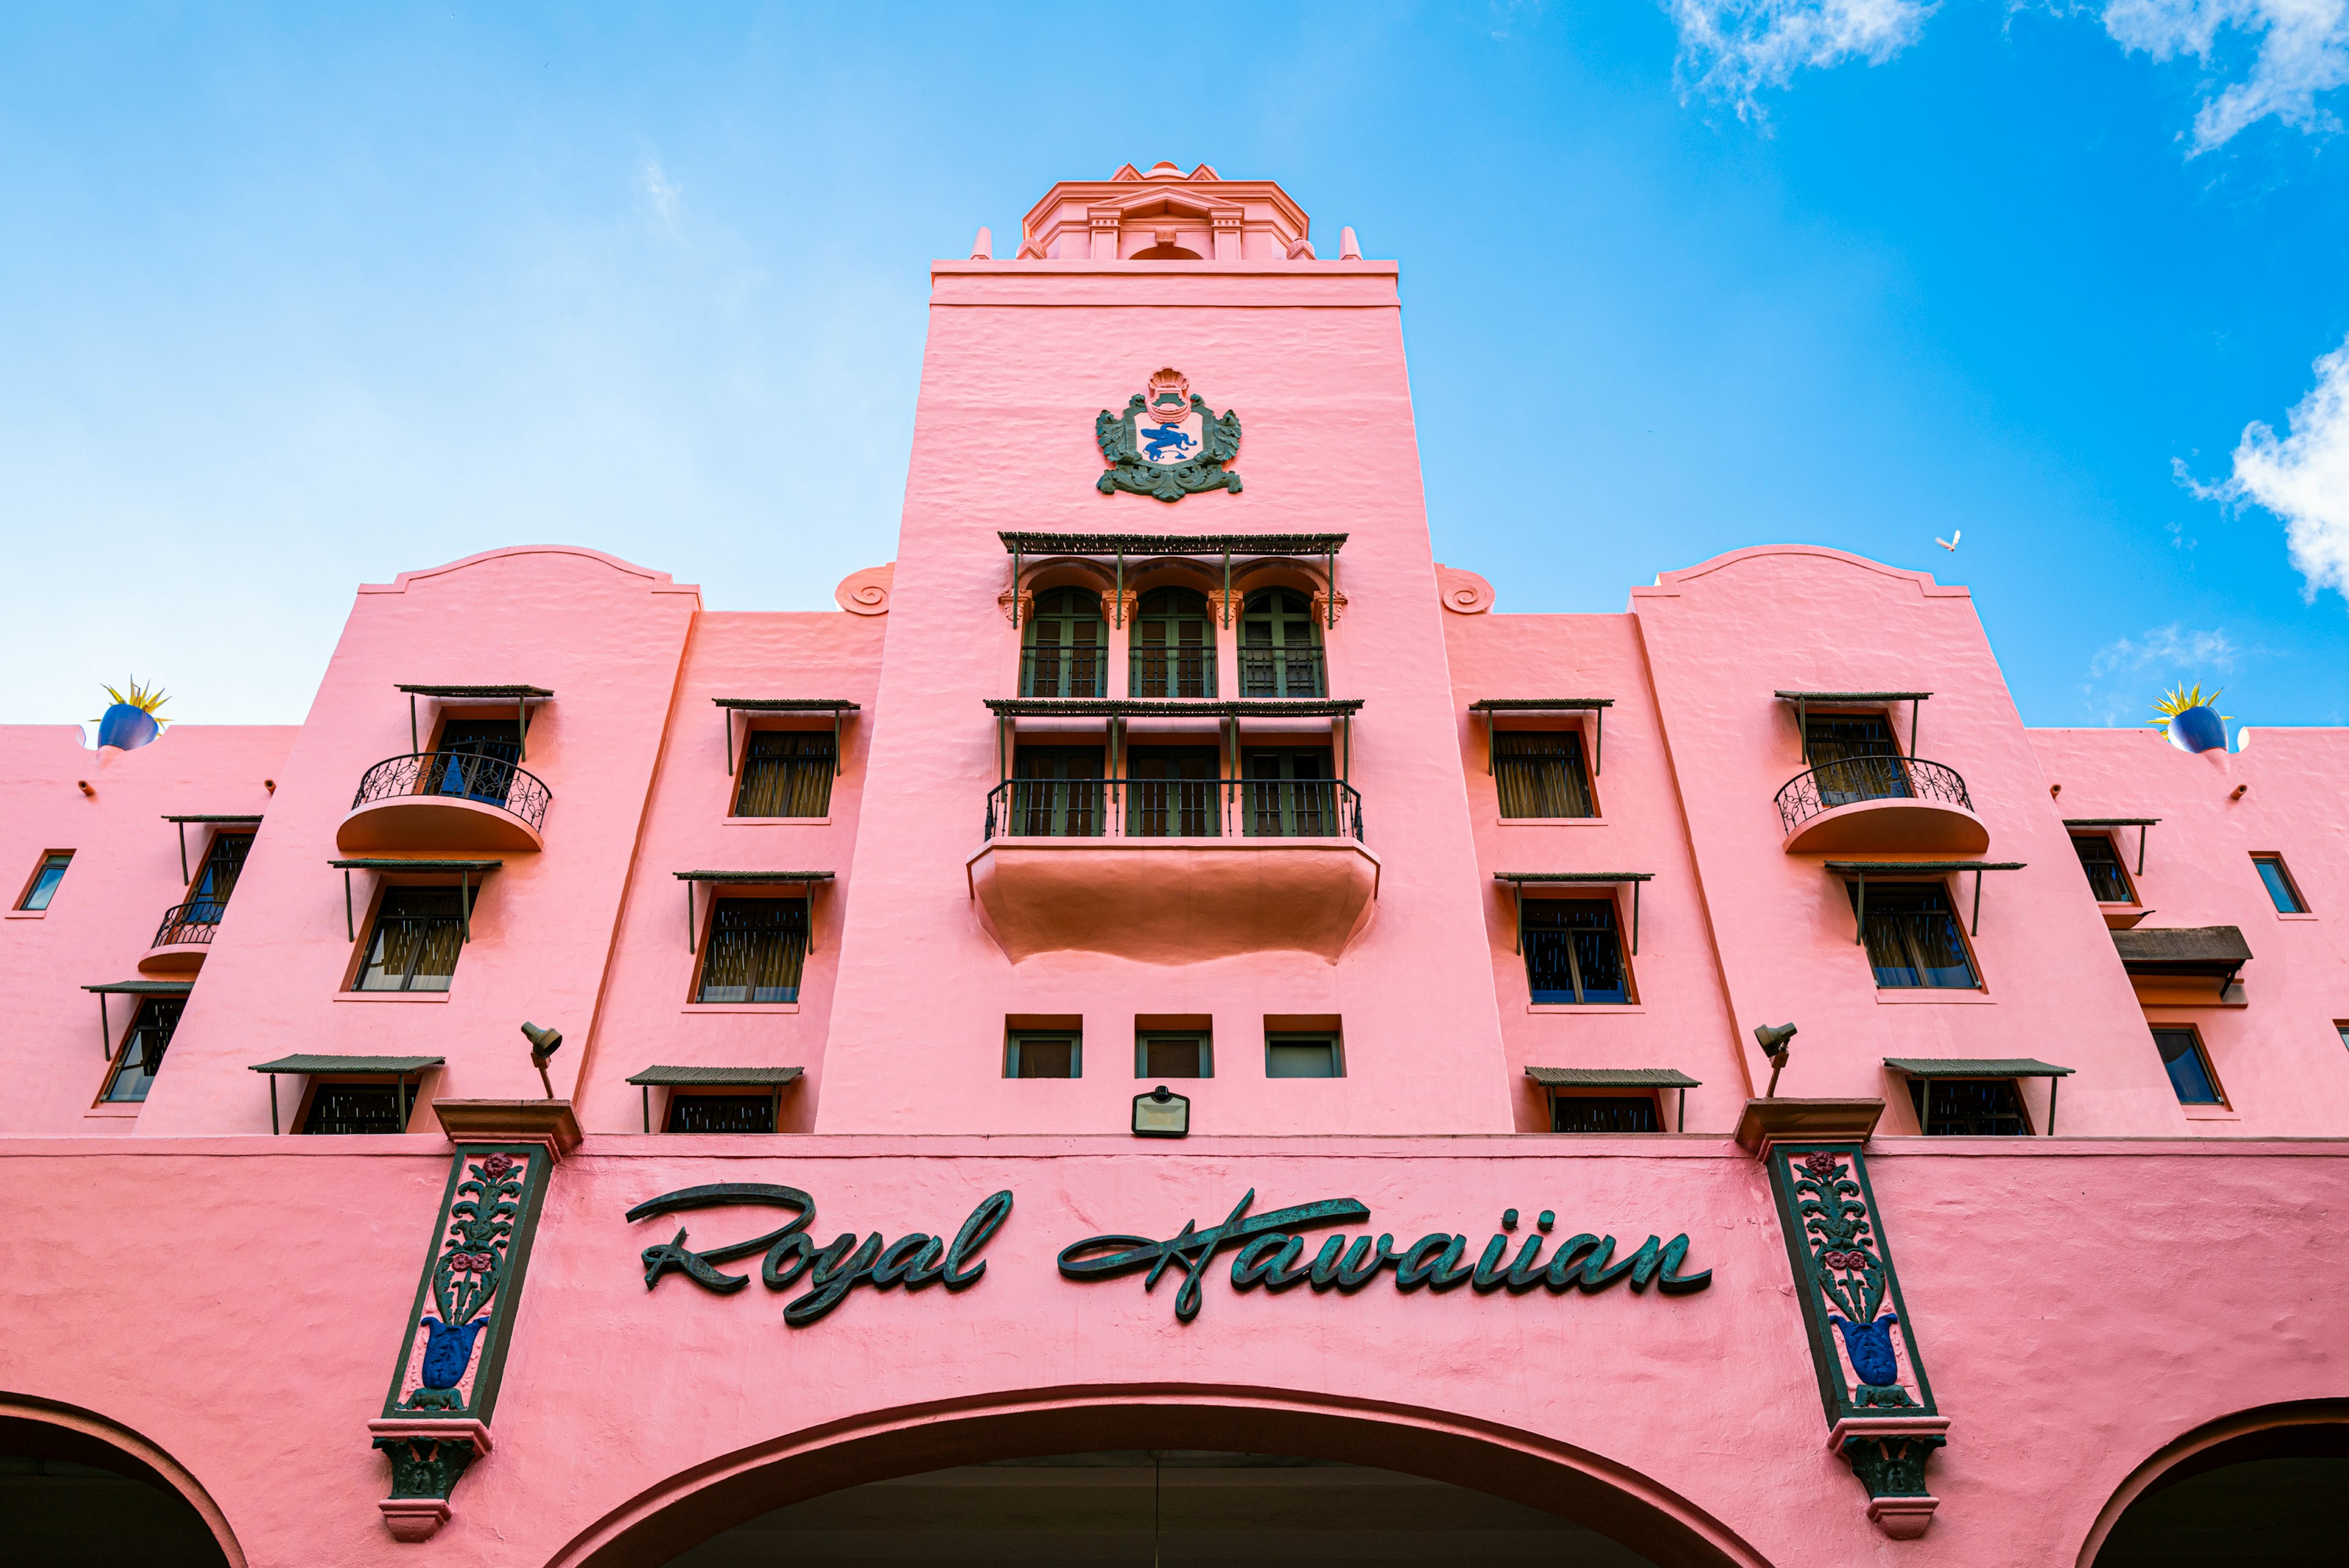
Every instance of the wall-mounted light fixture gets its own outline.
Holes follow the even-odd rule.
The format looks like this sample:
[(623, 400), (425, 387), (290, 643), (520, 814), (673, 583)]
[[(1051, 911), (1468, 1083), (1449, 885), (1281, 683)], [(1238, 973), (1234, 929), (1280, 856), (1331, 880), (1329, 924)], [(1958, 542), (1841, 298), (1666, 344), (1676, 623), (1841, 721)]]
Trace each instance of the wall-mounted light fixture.
[(1162, 1084), (1151, 1091), (1134, 1096), (1133, 1105), (1132, 1132), (1137, 1137), (1180, 1137), (1187, 1136), (1190, 1108), (1189, 1097), (1170, 1091)]

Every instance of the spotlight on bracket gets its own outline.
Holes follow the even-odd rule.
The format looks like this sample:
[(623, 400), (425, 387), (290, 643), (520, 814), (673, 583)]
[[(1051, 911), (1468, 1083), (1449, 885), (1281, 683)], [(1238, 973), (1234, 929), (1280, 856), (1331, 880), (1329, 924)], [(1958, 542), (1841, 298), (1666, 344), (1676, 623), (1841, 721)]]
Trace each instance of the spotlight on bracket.
[(1775, 1026), (1756, 1026), (1754, 1034), (1772, 1064), (1773, 1071), (1764, 1097), (1774, 1097), (1778, 1078), (1788, 1058), (1789, 1044), (1797, 1032), (1795, 1024), (1790, 1023)]
[(532, 1063), (538, 1071), (548, 1099), (554, 1099), (547, 1070), (548, 1063), (563, 1043), (563, 1037), (559, 1031), (552, 1028), (542, 1029), (526, 1021), (521, 1024), (521, 1030), (530, 1043)]

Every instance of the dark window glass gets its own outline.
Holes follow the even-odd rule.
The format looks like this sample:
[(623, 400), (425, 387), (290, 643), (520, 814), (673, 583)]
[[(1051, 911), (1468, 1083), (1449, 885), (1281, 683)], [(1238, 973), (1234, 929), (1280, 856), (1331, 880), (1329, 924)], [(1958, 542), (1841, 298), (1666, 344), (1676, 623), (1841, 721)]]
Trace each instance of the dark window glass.
[(184, 998), (144, 998), (109, 1075), (103, 1098), (109, 1103), (140, 1102), (147, 1097), (160, 1063), (184, 1007)]
[(1908, 1088), (1925, 1136), (2028, 1136), (2030, 1129), (2014, 1080), (2008, 1079), (1964, 1079), (1923, 1081), (1911, 1078)]
[(1553, 1096), (1553, 1131), (1560, 1133), (1651, 1133), (1661, 1130), (1655, 1099), (1649, 1096)]
[(834, 736), (827, 732), (754, 731), (748, 734), (733, 815), (744, 817), (819, 817), (826, 815), (837, 765)]
[(1313, 617), (1309, 597), (1293, 590), (1275, 589), (1250, 594), (1245, 600), (1240, 632), (1241, 696), (1252, 698), (1314, 698), (1326, 695), (1319, 641), (1319, 625)]
[[(1878, 988), (1978, 988), (1979, 982), (1944, 885), (1935, 884), (1870, 883), (1865, 887), (1863, 938)], [(1857, 905), (1860, 898), (1857, 883), (1846, 884)]]
[(1140, 1037), (1136, 1076), (1154, 1080), (1173, 1078), (1199, 1078), (1212, 1076), (1210, 1048), (1206, 1036), (1196, 1034), (1152, 1034)]
[(725, 898), (716, 900), (704, 954), (701, 981), (695, 998), (698, 1002), (796, 1002), (807, 943), (807, 901), (803, 898)]
[(26, 910), (46, 910), (72, 858), (72, 851), (46, 854), (17, 908)]
[(2349, 1048), (2349, 1023), (2336, 1022), (2336, 1033), (2339, 1036), (2344, 1048)]
[(450, 721), (444, 722), (430, 767), (423, 776), (419, 793), (456, 795), (502, 807), (512, 793), (514, 770), (522, 759), (520, 721)]
[(1268, 1078), (1334, 1078), (1341, 1075), (1339, 1043), (1335, 1036), (1305, 1034), (1274, 1034), (1268, 1037), (1267, 1075)]
[(1081, 1038), (1071, 1034), (1014, 1033), (1010, 1037), (1007, 1057), (1007, 1076), (1020, 1078), (1074, 1078), (1081, 1075)]
[(2153, 1028), (2153, 1038), (2179, 1102), (2188, 1105), (2216, 1105), (2224, 1103), (2219, 1093), (2205, 1054), (2193, 1029), (2185, 1027)]
[(1205, 597), (1192, 589), (1158, 589), (1141, 597), (1131, 643), (1130, 695), (1138, 698), (1212, 698), (1217, 695), (1215, 665), (1215, 639)]
[(2135, 899), (2127, 874), (2116, 854), (2112, 840), (2105, 834), (2073, 836), (2072, 842), (2096, 899), (2101, 902), (2133, 903)]
[(1107, 831), (1102, 748), (1097, 747), (1020, 747), (1008, 794), (1008, 831), (1020, 836), (1097, 836)]
[(1249, 836), (1336, 836), (1342, 831), (1329, 752), (1318, 748), (1249, 753), (1245, 759), (1242, 811), (1244, 832)]
[[(405, 1130), (400, 1100), (402, 1085), (390, 1082), (375, 1083), (325, 1083), (316, 1085), (301, 1132), (312, 1135), (345, 1135), (398, 1133)], [(413, 1081), (405, 1085), (406, 1110), (411, 1115), (419, 1084)]]
[(1623, 961), (1612, 899), (1524, 899), (1520, 915), (1530, 1000), (1537, 1003), (1592, 1003), (1629, 1002), (1628, 971)]
[(461, 944), (464, 922), (460, 888), (396, 887), (384, 889), (356, 991), (449, 991)]
[(2256, 856), (2254, 863), (2278, 912), (2289, 914), (2305, 913), (2308, 909), (2279, 856)]
[(674, 1094), (670, 1099), (665, 1130), (670, 1133), (767, 1134), (775, 1131), (775, 1100), (771, 1095), (725, 1095)]
[(1588, 817), (1597, 815), (1578, 731), (1498, 732), (1492, 736), (1493, 765), (1501, 814), (1504, 817)]
[(1020, 696), (1055, 698), (1095, 698), (1106, 696), (1106, 630), (1099, 596), (1080, 588), (1049, 589), (1038, 595), (1023, 634)]
[(1911, 793), (1894, 736), (1883, 717), (1814, 716), (1806, 722), (1806, 751), (1823, 806), (1833, 807), (1875, 799), (1906, 797)]
[(240, 875), (254, 842), (252, 834), (222, 834), (214, 838), (191, 895), (185, 919), (189, 923), (208, 924), (217, 923)]
[(1216, 747), (1134, 747), (1126, 753), (1127, 835), (1134, 836), (1216, 836), (1221, 833), (1223, 787), (1219, 778), (1219, 754)]

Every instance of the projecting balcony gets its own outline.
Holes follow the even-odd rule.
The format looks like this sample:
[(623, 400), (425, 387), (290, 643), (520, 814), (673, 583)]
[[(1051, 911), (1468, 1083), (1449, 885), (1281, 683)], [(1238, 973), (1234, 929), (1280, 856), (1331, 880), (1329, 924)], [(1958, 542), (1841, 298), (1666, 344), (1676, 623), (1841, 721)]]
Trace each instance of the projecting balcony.
[(344, 852), (394, 850), (540, 850), (543, 846), (542, 829), (551, 794), (542, 781), (512, 763), (493, 754), (463, 751), (438, 751), (389, 758), (369, 769), (360, 781), (352, 809), (336, 829), (336, 846)]
[(1989, 848), (1988, 828), (1974, 813), (1962, 776), (1944, 764), (1905, 756), (1870, 754), (1822, 763), (1797, 776), (1778, 792), (1776, 802), (1785, 832), (1784, 848), (1787, 853), (1923, 852), (1975, 855)]
[(1363, 846), (1361, 798), (1350, 785), (1335, 780), (1014, 779), (989, 792), (983, 845), (967, 862), (970, 888), (990, 933), (1015, 962), (1042, 952), (1071, 950), (1098, 951), (1151, 963), (1185, 963), (1260, 950), (1306, 950), (1333, 961), (1369, 920), (1379, 880), (1379, 859)]
[(156, 931), (149, 952), (138, 961), (140, 972), (152, 975), (186, 974), (198, 971), (208, 954), (224, 907), (220, 899), (207, 898), (181, 903), (166, 910)]
[(1322, 651), (1319, 648), (1280, 648), (1243, 646), (1238, 649), (1241, 697), (1250, 699), (1318, 698), (1328, 695)]

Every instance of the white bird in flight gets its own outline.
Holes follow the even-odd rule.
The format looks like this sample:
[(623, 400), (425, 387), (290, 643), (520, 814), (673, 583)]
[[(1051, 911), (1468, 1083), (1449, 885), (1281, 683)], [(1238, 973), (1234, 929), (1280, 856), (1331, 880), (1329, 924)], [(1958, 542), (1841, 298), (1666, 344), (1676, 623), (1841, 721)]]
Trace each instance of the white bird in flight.
[(1955, 551), (1961, 537), (1961, 530), (1954, 529), (1950, 539), (1944, 541), (1936, 535), (1935, 543), (1946, 550)]

